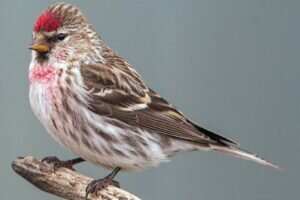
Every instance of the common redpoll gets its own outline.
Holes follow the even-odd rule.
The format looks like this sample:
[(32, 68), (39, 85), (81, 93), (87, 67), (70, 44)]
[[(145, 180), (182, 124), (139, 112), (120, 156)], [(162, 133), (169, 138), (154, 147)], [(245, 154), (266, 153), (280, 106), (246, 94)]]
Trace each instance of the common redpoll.
[(64, 3), (58, 3), (51, 6), (38, 17), (33, 29), (32, 58), (29, 69), (30, 96), (30, 103), (34, 113), (54, 139), (63, 146), (78, 154), (80, 158), (65, 162), (49, 157), (45, 160), (55, 160), (58, 166), (67, 166), (71, 168), (73, 164), (86, 160), (96, 165), (115, 170), (103, 179), (93, 181), (87, 186), (86, 195), (111, 184), (118, 185), (113, 179), (119, 170), (138, 170), (157, 165), (167, 160), (176, 153), (197, 150), (213, 150), (241, 158), (255, 161), (261, 164), (280, 169), (279, 167), (263, 159), (236, 147), (236, 142), (201, 127), (189, 119), (154, 91), (146, 86), (138, 73), (121, 57), (106, 45), (95, 32), (88, 21), (75, 6)]

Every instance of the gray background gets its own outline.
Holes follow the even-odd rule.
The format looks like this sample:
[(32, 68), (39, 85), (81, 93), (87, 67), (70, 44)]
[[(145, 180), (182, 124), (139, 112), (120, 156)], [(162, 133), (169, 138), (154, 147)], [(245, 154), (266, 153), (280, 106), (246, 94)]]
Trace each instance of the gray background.
[[(195, 120), (205, 127), (241, 142), (243, 147), (273, 161), (289, 171), (284, 173), (250, 162), (228, 157), (213, 152), (195, 152), (178, 155), (169, 163), (137, 173), (122, 173), (118, 176), (123, 188), (145, 199), (198, 199), (209, 200), (220, 199), (267, 200), (300, 199), (300, 135), (300, 96), (299, 92), (300, 60), (300, 11), (300, 1), (261, 0), (243, 1), (234, 0), (186, 1), (181, 0), (165, 1), (101, 1), (69, 1), (80, 7), (93, 24), (95, 29), (110, 46), (128, 60), (138, 71), (149, 85)], [(55, 1), (14, 1), (0, 2), (0, 45), (1, 64), (0, 83), (0, 129), (1, 133), (0, 148), (0, 199), (58, 199), (34, 188), (12, 172), (9, 164), (19, 155), (33, 155), (41, 158), (48, 155), (55, 155), (65, 159), (75, 157), (71, 153), (56, 144), (33, 115), (28, 102), (28, 65), (30, 61), (30, 52), (26, 48), (30, 42), (33, 24), (40, 12)], [(86, 163), (76, 167), (81, 172), (97, 178), (104, 176), (109, 172)]]

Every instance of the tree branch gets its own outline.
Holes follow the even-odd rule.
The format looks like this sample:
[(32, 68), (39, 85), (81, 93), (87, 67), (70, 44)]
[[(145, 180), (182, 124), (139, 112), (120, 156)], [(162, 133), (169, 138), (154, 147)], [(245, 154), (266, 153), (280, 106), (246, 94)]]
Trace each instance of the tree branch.
[[(77, 172), (66, 168), (59, 168), (54, 173), (53, 169), (53, 165), (46, 163), (41, 163), (41, 161), (33, 157), (21, 157), (12, 162), (12, 167), (15, 172), (24, 178), (38, 188), (44, 191), (66, 199), (81, 200), (85, 198), (85, 189), (88, 183), (92, 182), (92, 179)], [(140, 200), (139, 198), (121, 189), (117, 188), (113, 186), (108, 186), (107, 188), (100, 191), (95, 194), (89, 194), (89, 199), (92, 200)]]

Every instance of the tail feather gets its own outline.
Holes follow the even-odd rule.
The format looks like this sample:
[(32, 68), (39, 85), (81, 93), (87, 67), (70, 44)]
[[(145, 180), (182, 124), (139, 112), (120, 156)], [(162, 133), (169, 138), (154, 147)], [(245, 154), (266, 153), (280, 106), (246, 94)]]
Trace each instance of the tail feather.
[(230, 146), (211, 145), (210, 145), (213, 150), (226, 154), (230, 156), (241, 158), (246, 160), (250, 160), (256, 162), (260, 164), (274, 168), (281, 171), (285, 171), (277, 165), (274, 164), (256, 155), (239, 148)]

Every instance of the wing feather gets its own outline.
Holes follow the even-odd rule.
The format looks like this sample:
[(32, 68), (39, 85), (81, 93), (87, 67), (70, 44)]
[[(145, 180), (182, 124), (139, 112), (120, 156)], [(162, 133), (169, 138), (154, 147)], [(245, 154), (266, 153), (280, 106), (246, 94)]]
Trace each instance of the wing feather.
[(123, 70), (127, 67), (122, 67), (121, 75), (115, 75), (121, 72), (117, 67), (101, 64), (93, 66), (84, 66), (81, 68), (81, 72), (87, 91), (90, 91), (90, 109), (94, 112), (100, 115), (104, 115), (121, 121), (126, 124), (134, 126), (153, 132), (166, 135), (180, 139), (203, 143), (228, 145), (226, 143), (235, 144), (233, 141), (204, 129), (187, 119), (183, 114), (152, 90), (147, 88), (136, 72), (131, 70)]

